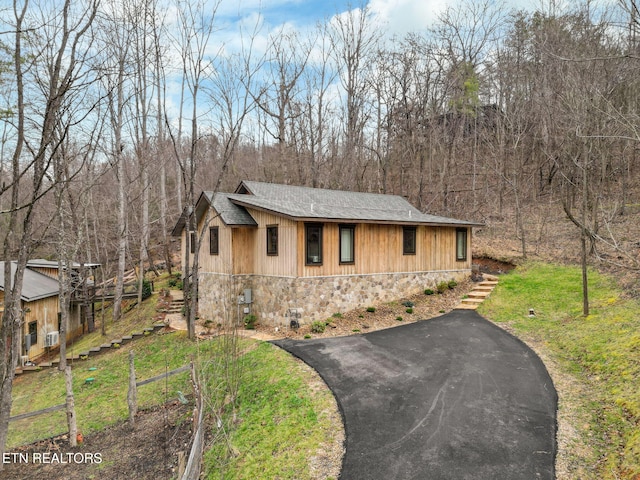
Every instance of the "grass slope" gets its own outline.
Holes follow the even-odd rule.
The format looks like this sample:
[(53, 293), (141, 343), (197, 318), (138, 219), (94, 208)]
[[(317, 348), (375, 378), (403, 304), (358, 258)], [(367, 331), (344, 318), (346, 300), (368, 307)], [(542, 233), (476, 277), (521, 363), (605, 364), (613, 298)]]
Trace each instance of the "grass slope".
[[(612, 279), (591, 270), (589, 277), (589, 289), (591, 314), (587, 317), (582, 316), (581, 271), (576, 267), (531, 263), (501, 277), (499, 286), (478, 311), (498, 323), (505, 324), (519, 336), (536, 344), (536, 349), (540, 350), (581, 386), (582, 396), (558, 388), (560, 399), (559, 416), (571, 412), (578, 443), (589, 447), (584, 449), (577, 448), (571, 453), (566, 473), (568, 478), (599, 479), (640, 478), (640, 341), (640, 305), (637, 300), (626, 298)], [(536, 316), (531, 319), (528, 315), (528, 308), (534, 308)]]
[(283, 351), (267, 343), (263, 343), (245, 355), (242, 380), (238, 394), (237, 426), (231, 433), (227, 443), (218, 443), (205, 454), (206, 478), (215, 479), (290, 479), (333, 478), (337, 473), (322, 471), (323, 453), (331, 451), (330, 446), (340, 439), (340, 434), (335, 427), (335, 401), (328, 389), (317, 384), (315, 389), (309, 384), (310, 369)]
[[(84, 433), (96, 432), (128, 417), (127, 396), (129, 368), (128, 363), (128, 353), (132, 348), (135, 353), (136, 376), (139, 381), (188, 364), (191, 355), (196, 352), (197, 345), (187, 340), (183, 333), (174, 333), (169, 335), (151, 335), (108, 352), (82, 361), (76, 361), (73, 366), (73, 384), (78, 427)], [(41, 371), (24, 375), (15, 379), (13, 389), (12, 416), (65, 403), (65, 391), (64, 374), (55, 368), (48, 368)], [(66, 413), (62, 411), (10, 423), (8, 444), (10, 448), (66, 432)], [(177, 395), (177, 391), (191, 392), (189, 373), (185, 372), (161, 381), (138, 387), (138, 402), (141, 409), (161, 404)], [(86, 383), (87, 378), (94, 378), (93, 382)]]

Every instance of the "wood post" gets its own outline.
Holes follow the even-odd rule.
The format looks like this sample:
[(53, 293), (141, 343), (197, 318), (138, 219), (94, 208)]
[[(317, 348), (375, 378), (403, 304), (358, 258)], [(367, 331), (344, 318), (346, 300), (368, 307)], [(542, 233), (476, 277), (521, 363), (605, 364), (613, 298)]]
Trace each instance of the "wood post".
[(137, 391), (135, 370), (134, 361), (134, 352), (132, 349), (129, 353), (129, 386), (127, 398), (128, 405), (129, 411), (129, 422), (132, 427), (135, 422), (135, 416), (137, 413)]
[(72, 381), (72, 374), (71, 367), (67, 366), (64, 371), (65, 375), (66, 397), (67, 416), (67, 420), (69, 431), (69, 441), (71, 446), (73, 447), (77, 446), (77, 428), (75, 411)]

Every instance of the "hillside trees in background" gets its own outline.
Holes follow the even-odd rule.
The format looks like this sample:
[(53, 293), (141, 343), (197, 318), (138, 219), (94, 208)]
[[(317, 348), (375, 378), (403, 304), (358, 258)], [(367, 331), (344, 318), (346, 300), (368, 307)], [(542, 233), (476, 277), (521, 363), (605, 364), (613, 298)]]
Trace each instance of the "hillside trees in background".
[[(201, 190), (231, 190), (243, 179), (284, 182), (403, 195), (427, 212), (505, 225), (524, 256), (539, 249), (550, 226), (545, 209), (563, 213), (563, 201), (574, 219), (582, 218), (582, 170), (587, 155), (587, 247), (589, 256), (613, 262), (612, 249), (625, 265), (637, 263), (632, 236), (616, 232), (620, 219), (631, 212), (639, 185), (638, 148), (638, 17), (636, 0), (622, 0), (606, 10), (589, 2), (561, 8), (553, 2), (533, 12), (512, 12), (481, 0), (446, 9), (433, 28), (390, 40), (369, 6), (364, 5), (320, 22), (312, 32), (257, 24), (252, 32), (237, 32), (232, 46), (218, 39), (227, 25), (201, 2), (181, 0), (102, 1), (98, 13), (100, 28), (87, 32), (100, 59), (96, 61), (97, 81), (85, 83), (85, 91), (95, 99), (95, 114), (107, 122), (102, 141), (95, 145), (94, 161), (78, 173), (78, 181), (93, 186), (88, 190), (83, 224), (88, 236), (86, 257), (103, 265), (104, 277), (118, 279), (125, 270), (148, 268), (155, 257), (170, 265), (177, 251), (167, 234), (185, 207), (192, 207)], [(4, 122), (1, 171), (9, 172), (10, 122)], [(45, 242), (36, 253), (57, 258), (57, 249)], [(9, 189), (0, 199), (5, 210), (10, 202)], [(164, 10), (177, 13), (169, 18), (161, 17)], [(83, 137), (76, 139), (78, 149), (85, 144)], [(34, 214), (46, 220), (44, 208)]]
[[(21, 295), (26, 264), (35, 250), (37, 242), (49, 224), (35, 225), (41, 199), (56, 185), (50, 174), (56, 156), (60, 155), (62, 145), (71, 133), (71, 126), (82, 120), (86, 113), (78, 106), (82, 85), (88, 78), (88, 59), (91, 53), (91, 27), (97, 13), (97, 3), (66, 0), (56, 8), (46, 4), (36, 5), (14, 2), (13, 8), (3, 13), (3, 52), (7, 57), (10, 73), (6, 78), (10, 86), (4, 90), (3, 106), (6, 137), (3, 146), (1, 196), (8, 195), (7, 208), (1, 212), (6, 230), (3, 229), (4, 293), (4, 307), (0, 329), (0, 412), (0, 453), (4, 452), (12, 401), (11, 397), (13, 380), (21, 349), (22, 327)], [(11, 271), (9, 260), (15, 259), (15, 272)]]

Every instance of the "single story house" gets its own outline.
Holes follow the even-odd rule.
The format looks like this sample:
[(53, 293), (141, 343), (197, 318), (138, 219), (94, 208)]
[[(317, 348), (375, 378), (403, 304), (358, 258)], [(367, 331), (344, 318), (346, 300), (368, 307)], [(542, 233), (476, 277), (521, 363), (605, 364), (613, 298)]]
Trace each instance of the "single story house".
[[(33, 260), (28, 262), (24, 273), (23, 286), (21, 297), (21, 310), (24, 316), (21, 356), (21, 363), (32, 362), (51, 350), (59, 348), (60, 313), (59, 300), (60, 285), (58, 279), (58, 263), (46, 260)], [(68, 342), (85, 333), (86, 320), (81, 295), (73, 293), (72, 298), (69, 319), (66, 329)], [(4, 262), (0, 262), (0, 313), (4, 308)], [(79, 264), (74, 264), (72, 278), (78, 278)], [(12, 279), (15, 274), (16, 262), (11, 261)], [(72, 284), (77, 285), (77, 281), (72, 280)]]
[(301, 324), (327, 318), (333, 314), (396, 298), (435, 286), (438, 282), (467, 277), (471, 272), (471, 249), (472, 227), (478, 223), (424, 214), (400, 196), (332, 190), (249, 181), (243, 181), (233, 194), (202, 192), (195, 207), (197, 230), (188, 231), (189, 213), (185, 210), (171, 233), (181, 237), (182, 262), (193, 261), (195, 235), (200, 237), (198, 309), (199, 317), (221, 322), (250, 311), (264, 324), (288, 325), (290, 317), (299, 315)]

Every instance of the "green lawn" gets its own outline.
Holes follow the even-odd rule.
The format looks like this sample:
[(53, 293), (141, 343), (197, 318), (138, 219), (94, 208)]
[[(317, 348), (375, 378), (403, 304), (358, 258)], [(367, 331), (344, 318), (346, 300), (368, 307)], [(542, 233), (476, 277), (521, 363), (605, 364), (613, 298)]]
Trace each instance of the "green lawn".
[[(593, 271), (589, 274), (589, 290), (591, 313), (587, 318), (582, 315), (581, 270), (576, 267), (529, 263), (500, 278), (500, 283), (492, 295), (479, 309), (480, 313), (498, 323), (508, 324), (518, 336), (534, 343), (559, 366), (560, 370), (578, 383), (585, 394), (579, 397), (559, 388), (561, 416), (565, 410), (575, 412), (572, 417), (579, 423), (573, 426), (581, 443), (590, 447), (584, 451), (570, 452), (571, 461), (568, 467), (570, 478), (599, 479), (640, 479), (640, 302), (625, 296), (613, 279)], [(535, 317), (529, 318), (529, 307), (535, 310)]]
[(230, 434), (227, 442), (220, 442), (205, 454), (206, 479), (292, 479), (303, 480), (312, 478), (310, 470), (311, 459), (318, 454), (319, 447), (334, 442), (335, 428), (328, 413), (334, 402), (331, 392), (324, 388), (312, 391), (307, 382), (309, 373), (287, 353), (267, 343), (261, 343), (257, 348), (247, 353), (243, 359), (243, 373), (238, 394), (237, 408), (235, 420), (236, 426)]
[[(310, 369), (283, 351), (268, 343), (234, 337), (222, 336), (209, 341), (190, 342), (183, 332), (162, 335), (153, 334), (73, 365), (75, 403), (79, 430), (86, 435), (127, 419), (128, 351), (134, 349), (137, 381), (142, 380), (189, 363), (191, 357), (196, 362), (198, 373), (205, 383), (203, 390), (210, 424), (209, 430), (212, 441), (208, 443), (205, 464), (208, 478), (242, 479), (253, 478), (312, 479), (310, 465), (328, 443), (334, 442), (337, 434), (341, 430), (332, 395), (321, 383), (314, 383)], [(63, 403), (65, 399), (64, 375), (52, 368), (17, 377), (14, 386), (12, 415), (41, 409)], [(10, 423), (8, 448), (66, 432), (65, 412), (61, 411)], [(189, 372), (185, 372), (138, 388), (139, 408), (151, 407), (177, 397), (177, 391), (192, 394)], [(85, 382), (90, 377), (95, 379), (90, 383)]]
[[(128, 415), (127, 401), (128, 377), (128, 353), (132, 348), (135, 353), (136, 376), (139, 381), (188, 364), (192, 354), (196, 353), (198, 345), (188, 341), (184, 333), (173, 333), (166, 335), (150, 335), (113, 350), (73, 364), (73, 384), (78, 426), (83, 433), (87, 434), (126, 419)], [(64, 403), (66, 394), (63, 373), (54, 368), (47, 368), (40, 371), (16, 377), (13, 388), (12, 416)], [(62, 411), (17, 421), (10, 424), (8, 443), (9, 448), (66, 432), (66, 413)], [(138, 391), (139, 409), (160, 404), (169, 399), (176, 398), (178, 390), (189, 393), (191, 389), (188, 371), (142, 387)], [(95, 379), (90, 383), (85, 383), (88, 378)]]

